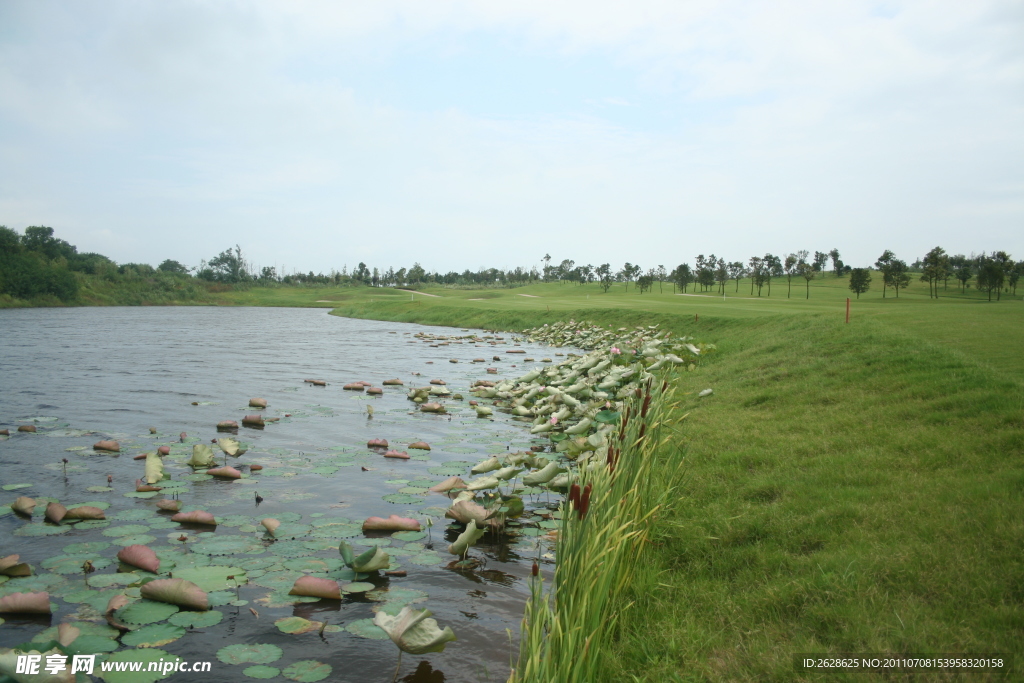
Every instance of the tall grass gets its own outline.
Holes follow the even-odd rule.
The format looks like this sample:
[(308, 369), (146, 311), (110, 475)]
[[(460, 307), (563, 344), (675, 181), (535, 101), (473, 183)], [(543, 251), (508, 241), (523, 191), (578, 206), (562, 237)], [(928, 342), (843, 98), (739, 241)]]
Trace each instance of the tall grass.
[(577, 481), (562, 508), (562, 520), (556, 550), (557, 563), (551, 589), (544, 592), (542, 576), (535, 574), (523, 622), (519, 662), (510, 679), (512, 683), (535, 682), (582, 683), (601, 680), (619, 616), (628, 606), (621, 601), (638, 562), (642, 563), (653, 522), (672, 491), (656, 473), (663, 468), (675, 429), (673, 424), (675, 383), (650, 379), (628, 403), (622, 414), (620, 427), (610, 447), (606, 461), (580, 462)]

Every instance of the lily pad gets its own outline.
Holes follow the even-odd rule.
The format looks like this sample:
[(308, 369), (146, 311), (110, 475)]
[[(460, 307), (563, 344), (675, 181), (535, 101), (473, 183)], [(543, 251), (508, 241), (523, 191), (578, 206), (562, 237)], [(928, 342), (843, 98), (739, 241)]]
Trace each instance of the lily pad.
[(301, 617), (292, 616), (279, 619), (274, 622), (275, 625), (281, 632), (295, 635), (317, 630), (321, 627), (322, 623), (305, 619)]
[(107, 637), (96, 635), (89, 635), (83, 634), (74, 640), (74, 649), (80, 654), (96, 654), (116, 651), (121, 645), (112, 637)]
[(28, 523), (16, 529), (11, 533), (16, 536), (29, 537), (58, 535), (69, 532), (73, 527), (69, 525), (53, 525), (45, 523)]
[(232, 555), (246, 552), (255, 545), (251, 539), (240, 536), (227, 536), (225, 537), (214, 537), (201, 540), (190, 547), (193, 552), (211, 555)]
[(345, 626), (345, 630), (354, 635), (369, 639), (378, 640), (387, 640), (389, 637), (383, 630), (374, 623), (373, 619), (361, 619), (351, 622)]
[(216, 610), (210, 610), (205, 612), (180, 611), (170, 616), (167, 621), (173, 625), (185, 628), (204, 628), (218, 624), (223, 618), (223, 613)]
[(147, 519), (156, 516), (156, 513), (152, 511), (144, 509), (125, 509), (108, 516), (111, 520), (130, 521)]
[[(237, 585), (246, 583), (245, 571), (241, 567), (213, 565), (208, 566), (180, 569), (174, 569), (173, 578), (178, 578), (190, 581), (195, 584), (202, 590), (208, 592), (221, 591), (229, 588), (233, 589)], [(228, 579), (227, 576), (234, 576), (234, 579)]]
[(249, 678), (262, 679), (268, 679), (277, 677), (281, 672), (281, 670), (275, 667), (260, 665), (254, 665), (243, 670), (243, 674)]
[(403, 531), (392, 534), (392, 538), (404, 542), (410, 542), (419, 540), (428, 535), (424, 532), (420, 531)]
[(395, 493), (382, 496), (383, 500), (392, 504), (409, 505), (421, 503), (425, 500), (422, 496), (399, 493)]
[(245, 663), (260, 664), (268, 664), (278, 660), (283, 654), (282, 649), (276, 645), (255, 643), (251, 644), (243, 643), (238, 643), (219, 649), (216, 655), (221, 662), (228, 664), (241, 664)]
[(141, 534), (149, 531), (150, 527), (143, 525), (121, 525), (108, 528), (101, 532), (104, 536), (113, 537), (120, 537)]
[(90, 576), (86, 579), (86, 583), (90, 586), (96, 588), (103, 588), (113, 586), (125, 586), (139, 581), (141, 577), (136, 573), (133, 572), (129, 573), (101, 574), (95, 574)]
[(99, 541), (81, 542), (68, 544), (62, 548), (63, 552), (68, 555), (79, 554), (88, 554), (97, 553), (109, 547), (111, 543)]
[(170, 624), (152, 624), (130, 632), (121, 637), (121, 642), (125, 645), (142, 648), (148, 648), (157, 647), (174, 641), (185, 635), (186, 631), (184, 628)]
[(176, 605), (149, 600), (140, 600), (119, 609), (115, 614), (116, 618), (123, 623), (131, 625), (145, 625), (163, 621), (180, 610)]
[(375, 589), (376, 585), (366, 582), (352, 582), (341, 586), (342, 590), (347, 593), (364, 593)]
[(111, 565), (111, 560), (94, 554), (84, 554), (82, 555), (60, 555), (49, 558), (40, 563), (42, 567), (48, 569), (52, 572), (65, 575), (84, 574), (83, 566), (86, 560), (90, 561), (96, 570), (101, 570)]
[(115, 544), (127, 547), (131, 545), (147, 545), (156, 540), (156, 537), (148, 534), (136, 534), (128, 536), (124, 536), (116, 540)]
[(326, 663), (313, 660), (304, 660), (292, 664), (284, 669), (282, 674), (285, 678), (302, 683), (314, 683), (328, 677), (332, 671), (332, 667)]

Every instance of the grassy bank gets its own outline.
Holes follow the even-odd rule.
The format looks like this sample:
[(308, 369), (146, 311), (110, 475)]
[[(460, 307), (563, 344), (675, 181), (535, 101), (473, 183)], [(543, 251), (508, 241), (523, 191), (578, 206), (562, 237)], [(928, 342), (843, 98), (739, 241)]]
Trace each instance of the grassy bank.
[[(612, 293), (603, 298), (586, 288), (546, 285), (479, 301), (464, 293), (362, 300), (357, 293), (340, 303), (339, 314), (438, 324), (514, 329), (572, 316), (615, 325), (659, 323), (718, 345), (720, 351), (697, 372), (683, 376), (690, 394), (677, 411), (690, 414), (673, 465), (657, 474), (663, 486), (678, 485), (626, 592), (618, 597), (620, 635), (606, 672), (608, 680), (792, 680), (794, 652), (966, 653), (1021, 652), (1024, 630), (1024, 364), (1014, 349), (1024, 329), (1019, 300), (993, 304), (901, 294), (901, 298), (860, 302), (849, 325), (843, 323), (844, 292), (819, 289), (817, 302), (770, 302)], [(694, 393), (708, 386), (716, 392), (699, 401)]]

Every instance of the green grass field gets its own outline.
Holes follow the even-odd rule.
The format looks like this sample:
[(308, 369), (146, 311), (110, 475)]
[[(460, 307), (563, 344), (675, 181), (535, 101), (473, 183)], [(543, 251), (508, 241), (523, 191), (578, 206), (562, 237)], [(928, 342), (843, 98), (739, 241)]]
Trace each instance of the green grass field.
[[(724, 298), (633, 293), (618, 286), (605, 295), (598, 287), (550, 284), (510, 290), (426, 290), (429, 295), (352, 289), (318, 297), (338, 302), (337, 314), (439, 324), (516, 329), (570, 316), (608, 324), (659, 324), (719, 346), (698, 371), (680, 377), (692, 394), (678, 414), (688, 414), (673, 466), (661, 474), (663, 486), (675, 486), (674, 503), (659, 516), (653, 545), (637, 569), (630, 594), (620, 598), (622, 632), (607, 664), (608, 680), (845, 680), (843, 675), (798, 674), (792, 665), (794, 653), (1005, 653), (1024, 654), (1024, 356), (1018, 352), (1024, 328), (1024, 303), (1010, 297), (992, 303), (958, 295), (929, 300), (925, 286), (916, 283), (897, 300), (872, 292), (852, 302), (851, 323), (845, 324), (846, 281), (830, 278), (812, 284), (810, 301), (795, 285), (792, 300), (776, 285), (771, 299), (749, 300), (749, 287)], [(713, 387), (714, 395), (698, 401), (694, 392)], [(858, 672), (849, 681), (874, 677)]]

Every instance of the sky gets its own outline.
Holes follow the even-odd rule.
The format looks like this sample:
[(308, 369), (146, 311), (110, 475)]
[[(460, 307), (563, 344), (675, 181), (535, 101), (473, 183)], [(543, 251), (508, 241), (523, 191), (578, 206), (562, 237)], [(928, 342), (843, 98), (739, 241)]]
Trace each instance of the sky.
[(703, 253), (744, 261), (754, 255), (837, 249), (847, 264), (865, 267), (887, 249), (910, 262), (938, 244), (952, 254), (1002, 250), (1024, 259), (1024, 4), (1018, 0), (847, 1), (643, 0), (390, 1), (356, 2), (184, 0), (0, 0), (0, 226), (48, 225), (83, 252), (100, 252), (120, 263), (176, 260), (192, 267), (237, 244), (251, 263), (284, 271), (327, 272), (357, 265), (449, 271), (539, 266), (546, 253), (556, 262), (674, 267)]

